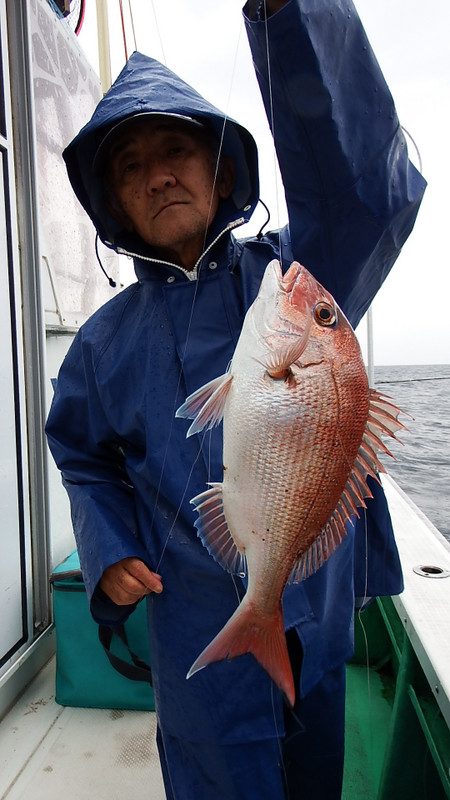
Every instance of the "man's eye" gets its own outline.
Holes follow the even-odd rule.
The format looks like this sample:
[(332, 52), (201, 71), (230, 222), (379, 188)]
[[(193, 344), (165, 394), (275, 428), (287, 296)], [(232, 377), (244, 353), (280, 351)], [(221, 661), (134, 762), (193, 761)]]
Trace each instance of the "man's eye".
[(176, 145), (178, 146), (173, 146), (169, 148), (168, 153), (168, 155), (172, 157), (176, 157), (182, 154), (183, 153), (185, 148), (181, 145)]
[(136, 171), (138, 167), (138, 166), (137, 162), (129, 162), (124, 164), (123, 169), (123, 173), (126, 174), (130, 174)]

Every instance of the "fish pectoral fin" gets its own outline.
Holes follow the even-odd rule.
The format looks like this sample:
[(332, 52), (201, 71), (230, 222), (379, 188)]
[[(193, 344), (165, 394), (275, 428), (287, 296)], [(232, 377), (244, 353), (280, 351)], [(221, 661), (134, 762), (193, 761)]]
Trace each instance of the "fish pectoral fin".
[(177, 409), (175, 417), (194, 419), (194, 421), (188, 430), (186, 436), (188, 437), (203, 430), (208, 430), (215, 426), (222, 420), (225, 404), (233, 377), (231, 373), (227, 372), (209, 382), (190, 395), (182, 405)]
[(269, 355), (264, 359), (264, 366), (268, 374), (275, 379), (279, 379), (287, 376), (292, 365), (300, 359), (304, 351), (307, 340), (306, 336), (301, 337), (294, 335), (292, 341), (287, 341), (283, 347), (278, 347), (270, 351)]
[(199, 537), (205, 547), (212, 556), (226, 571), (244, 577), (247, 572), (247, 565), (244, 551), (235, 541), (228, 527), (223, 508), (222, 483), (211, 483), (209, 488), (190, 501), (196, 508), (198, 515), (195, 525)]

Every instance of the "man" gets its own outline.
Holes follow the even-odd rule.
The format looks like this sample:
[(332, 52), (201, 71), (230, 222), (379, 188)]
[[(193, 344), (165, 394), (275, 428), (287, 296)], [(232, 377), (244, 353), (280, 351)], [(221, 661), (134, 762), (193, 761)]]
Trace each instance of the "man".
[[(286, 268), (295, 256), (313, 272), (356, 326), (391, 267), (413, 225), (425, 184), (410, 162), (390, 96), (352, 5), (338, 6), (332, 0), (267, 0), (267, 24), (263, 4), (247, 4), (244, 12), (257, 75), (274, 133), (288, 203), (288, 228), (240, 242), (230, 232), (249, 219), (258, 200), (257, 149), (248, 131), (224, 116), (161, 64), (135, 53), (90, 120), (65, 152), (70, 180), (103, 241), (117, 251), (133, 255), (138, 282), (111, 300), (82, 327), (62, 367), (48, 424), (48, 439), (71, 499), (73, 522), (92, 612), (97, 620), (112, 624), (126, 618), (138, 600), (147, 595), (158, 724), (158, 743), (167, 796), (176, 800), (280, 800), (285, 797), (330, 800), (340, 797), (343, 759), (344, 665), (352, 650), (352, 619), (355, 595), (394, 594), (402, 590), (401, 571), (384, 496), (374, 483), (366, 520), (350, 531), (338, 550), (314, 576), (284, 591), (283, 608), (298, 697), (294, 713), (284, 710), (281, 695), (251, 655), (214, 664), (185, 681), (189, 666), (231, 615), (244, 591), (243, 583), (220, 568), (195, 536), (190, 498), (204, 490), (207, 481), (222, 479), (221, 430), (185, 439), (187, 424), (173, 416), (188, 394), (226, 370), (238, 337), (245, 312), (255, 297), (267, 263), (276, 256)], [(266, 32), (269, 36), (271, 89), (269, 93)]]

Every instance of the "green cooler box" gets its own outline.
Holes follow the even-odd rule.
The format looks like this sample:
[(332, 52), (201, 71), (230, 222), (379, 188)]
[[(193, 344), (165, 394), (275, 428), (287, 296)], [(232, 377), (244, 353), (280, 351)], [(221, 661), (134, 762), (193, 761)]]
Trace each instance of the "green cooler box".
[[(140, 603), (124, 625), (115, 630), (100, 626), (100, 633), (110, 655), (106, 652), (99, 639), (99, 627), (91, 617), (77, 551), (75, 551), (53, 571), (50, 581), (53, 589), (53, 605), (56, 636), (56, 702), (65, 706), (119, 709), (154, 710), (154, 697), (150, 679), (150, 649), (145, 601)], [(145, 676), (144, 680), (131, 679), (116, 671), (122, 668), (129, 674)], [(116, 663), (116, 669), (110, 662), (109, 657)]]

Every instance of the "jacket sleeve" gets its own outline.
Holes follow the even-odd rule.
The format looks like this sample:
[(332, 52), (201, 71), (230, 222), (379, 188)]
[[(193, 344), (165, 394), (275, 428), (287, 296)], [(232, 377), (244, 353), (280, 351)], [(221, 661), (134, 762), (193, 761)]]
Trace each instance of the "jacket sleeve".
[(122, 622), (135, 606), (116, 606), (98, 587), (98, 582), (107, 567), (124, 558), (134, 556), (146, 561), (146, 552), (137, 537), (134, 496), (123, 466), (120, 444), (114, 431), (110, 428), (99, 397), (95, 376), (95, 364), (91, 346), (84, 341), (84, 334), (82, 328), (74, 341), (61, 368), (56, 384), (54, 397), (47, 423), (46, 430), (49, 446), (57, 465), (62, 472), (63, 482), (70, 499), (73, 526), (83, 574), (92, 614), (97, 621), (112, 624)]
[(355, 328), (390, 270), (413, 226), (426, 183), (409, 160), (405, 141), (389, 91), (351, 0), (343, 4), (330, 0), (290, 0), (287, 5), (271, 17), (266, 21), (246, 19), (247, 31), (257, 76), (275, 143), (287, 201), (290, 235), (294, 257), (301, 261), (333, 295)]

